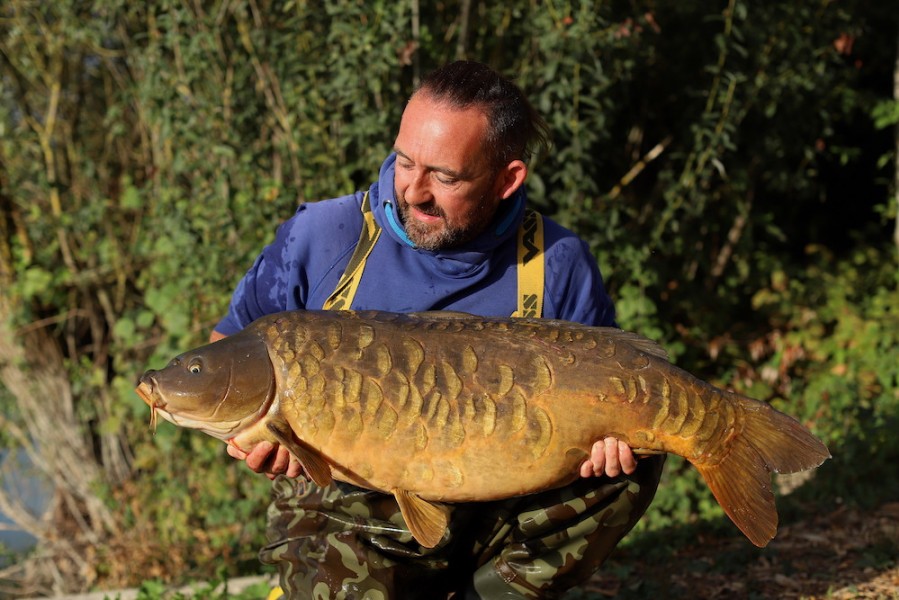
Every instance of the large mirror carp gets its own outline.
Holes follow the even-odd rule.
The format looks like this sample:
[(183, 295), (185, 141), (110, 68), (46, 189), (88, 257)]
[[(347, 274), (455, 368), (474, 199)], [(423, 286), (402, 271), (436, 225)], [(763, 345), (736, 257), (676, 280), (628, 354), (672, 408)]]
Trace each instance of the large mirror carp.
[(291, 311), (263, 317), (239, 333), (180, 355), (161, 370), (149, 370), (141, 377), (137, 392), (150, 407), (153, 427), (159, 414), (176, 425), (196, 429), (247, 450), (263, 439), (285, 445), (301, 463), (307, 476), (323, 487), (334, 479), (394, 495), (413, 536), (424, 546), (433, 547), (440, 541), (448, 524), (443, 502), (489, 501), (551, 489), (574, 481), (594, 442), (610, 435), (627, 442), (638, 453), (672, 453), (684, 457), (698, 469), (728, 516), (755, 545), (765, 546), (776, 534), (777, 519), (770, 472), (791, 473), (816, 467), (830, 456), (827, 448), (799, 422), (762, 402), (715, 387), (672, 365), (658, 344), (630, 332), (551, 320), (476, 317), (459, 313), (398, 313), (331, 311)]

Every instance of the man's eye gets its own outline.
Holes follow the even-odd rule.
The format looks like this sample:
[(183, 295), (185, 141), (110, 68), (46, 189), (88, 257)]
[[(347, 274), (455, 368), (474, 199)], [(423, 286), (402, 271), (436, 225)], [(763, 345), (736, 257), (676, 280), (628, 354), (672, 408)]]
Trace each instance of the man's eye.
[(453, 185), (459, 182), (457, 178), (437, 175), (437, 179), (441, 184), (448, 185)]

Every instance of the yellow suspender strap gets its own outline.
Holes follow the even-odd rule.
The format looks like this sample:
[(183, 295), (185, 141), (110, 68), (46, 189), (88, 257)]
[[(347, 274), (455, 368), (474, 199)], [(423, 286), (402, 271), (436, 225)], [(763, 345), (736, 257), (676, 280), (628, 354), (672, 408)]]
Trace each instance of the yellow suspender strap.
[(325, 302), (323, 308), (329, 310), (349, 310), (358, 288), (367, 259), (382, 231), (376, 222), (370, 205), (368, 192), (366, 192), (361, 206), (364, 222), (360, 237), (354, 252), (348, 264), (335, 289)]
[(518, 292), (517, 311), (511, 316), (518, 317), (541, 317), (543, 313), (544, 285), (544, 245), (543, 222), (542, 216), (534, 210), (528, 209), (525, 214), (524, 218), (518, 232)]
[[(543, 220), (541, 214), (529, 209), (526, 213), (518, 232), (518, 266), (517, 270), (518, 286), (517, 311), (511, 316), (520, 317), (541, 317), (543, 309), (544, 283), (544, 251)], [(380, 228), (375, 221), (366, 191), (362, 205), (364, 224), (355, 250), (335, 289), (325, 302), (323, 308), (329, 310), (349, 310), (358, 288), (366, 262), (381, 232)]]

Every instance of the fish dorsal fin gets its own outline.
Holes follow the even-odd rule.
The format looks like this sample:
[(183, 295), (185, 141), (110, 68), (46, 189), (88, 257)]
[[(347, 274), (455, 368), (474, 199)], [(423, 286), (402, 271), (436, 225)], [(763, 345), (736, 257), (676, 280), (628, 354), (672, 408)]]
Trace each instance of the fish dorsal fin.
[[(556, 326), (593, 331), (600, 330), (602, 334), (621, 342), (626, 343), (643, 352), (666, 361), (670, 361), (667, 350), (653, 340), (636, 333), (612, 327), (593, 327), (563, 320), (554, 319), (516, 318), (515, 321), (532, 322), (539, 325)], [(408, 313), (407, 316), (419, 318), (451, 320), (468, 319), (477, 319), (476, 315), (458, 311), (441, 311), (425, 311)]]
[(603, 327), (584, 325), (579, 323), (556, 319), (515, 318), (514, 321), (527, 322), (539, 326), (558, 327), (572, 331), (581, 331), (590, 336), (606, 336), (614, 341), (628, 344), (640, 351), (658, 358), (668, 361), (669, 359), (667, 351), (655, 341), (633, 332), (623, 330), (616, 327)]
[(656, 342), (639, 334), (614, 328), (602, 328), (602, 333), (611, 337), (620, 342), (626, 343), (643, 352), (664, 360), (669, 361), (668, 352), (660, 345)]
[(281, 431), (274, 423), (269, 423), (268, 428), (279, 443), (287, 448), (301, 464), (304, 472), (311, 480), (321, 487), (329, 485), (332, 481), (330, 466), (321, 454), (295, 438), (292, 433)]
[(432, 311), (423, 311), (407, 313), (410, 316), (418, 318), (441, 319), (450, 320), (478, 318), (474, 314), (458, 311), (454, 311), (434, 310)]
[(422, 546), (433, 548), (440, 542), (448, 526), (448, 512), (442, 505), (427, 501), (407, 490), (395, 489), (393, 493), (397, 501), (403, 517), (413, 536)]

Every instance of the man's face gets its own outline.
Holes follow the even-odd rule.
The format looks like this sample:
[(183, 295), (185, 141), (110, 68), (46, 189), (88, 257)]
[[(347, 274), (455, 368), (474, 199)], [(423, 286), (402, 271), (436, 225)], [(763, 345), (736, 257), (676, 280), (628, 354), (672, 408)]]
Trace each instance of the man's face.
[(418, 247), (429, 250), (445, 249), (470, 241), (488, 225), (496, 212), (503, 195), (501, 176), (492, 165), (482, 143), (487, 127), (487, 116), (476, 108), (457, 110), (437, 102), (423, 92), (412, 97), (405, 110), (394, 146), (397, 157), (395, 171), (395, 193), (399, 211), (408, 236)]

